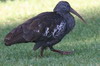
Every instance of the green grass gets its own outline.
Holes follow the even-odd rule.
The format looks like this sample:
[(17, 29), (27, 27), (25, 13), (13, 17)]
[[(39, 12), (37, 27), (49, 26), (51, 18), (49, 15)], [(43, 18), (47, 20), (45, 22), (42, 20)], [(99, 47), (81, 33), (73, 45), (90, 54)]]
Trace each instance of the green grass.
[(0, 66), (100, 66), (100, 0), (96, 1), (97, 0), (86, 0), (88, 1), (82, 0), (74, 0), (76, 1), (71, 0), (67, 0), (75, 10), (81, 14), (87, 22), (88, 23), (87, 25), (83, 23), (82, 22), (80, 19), (75, 16), (76, 24), (74, 30), (64, 37), (64, 38), (59, 44), (55, 45), (55, 48), (58, 49), (70, 51), (75, 51), (75, 53), (70, 55), (62, 55), (49, 51), (51, 50), (46, 50), (44, 53), (44, 57), (40, 58), (39, 55), (39, 50), (35, 52), (32, 49), (34, 45), (34, 43), (28, 43), (24, 44), (24, 43), (17, 45), (13, 45), (9, 47), (5, 46), (3, 42), (3, 40), (6, 34), (10, 31), (15, 27), (22, 23), (26, 20), (42, 12), (48, 11), (52, 11), (55, 5), (57, 4), (58, 0), (26, 0), (28, 1), (23, 0), (19, 1), (20, 0), (18, 0), (14, 1), (0, 2)]

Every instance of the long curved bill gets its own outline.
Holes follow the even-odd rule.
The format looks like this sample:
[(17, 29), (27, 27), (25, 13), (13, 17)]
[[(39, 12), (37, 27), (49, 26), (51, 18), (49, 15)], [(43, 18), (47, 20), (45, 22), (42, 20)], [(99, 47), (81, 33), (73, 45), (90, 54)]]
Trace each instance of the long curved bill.
[(72, 8), (70, 8), (70, 12), (74, 14), (80, 18), (84, 23), (86, 23), (84, 19)]

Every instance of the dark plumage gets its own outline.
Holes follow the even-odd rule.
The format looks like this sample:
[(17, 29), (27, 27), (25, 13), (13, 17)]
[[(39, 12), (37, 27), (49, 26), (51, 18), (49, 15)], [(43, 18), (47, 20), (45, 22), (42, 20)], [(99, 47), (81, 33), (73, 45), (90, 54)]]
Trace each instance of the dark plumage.
[(45, 12), (38, 15), (28, 20), (24, 23), (15, 28), (9, 33), (7, 35), (4, 40), (5, 44), (5, 45), (9, 46), (13, 44), (20, 43), (34, 42), (36, 43), (33, 49), (36, 50), (39, 48), (41, 48), (41, 56), (43, 56), (43, 50), (47, 47), (49, 47), (51, 51), (57, 52), (61, 54), (68, 54), (71, 52), (66, 52), (58, 50), (56, 50), (53, 48), (53, 44), (54, 45), (61, 41), (63, 37), (71, 31), (75, 25), (75, 21), (73, 16), (69, 13), (71, 12), (78, 16), (80, 18), (84, 21), (80, 15), (74, 10), (70, 7), (69, 3), (65, 1), (61, 1), (55, 6), (57, 7), (55, 7), (53, 12)]

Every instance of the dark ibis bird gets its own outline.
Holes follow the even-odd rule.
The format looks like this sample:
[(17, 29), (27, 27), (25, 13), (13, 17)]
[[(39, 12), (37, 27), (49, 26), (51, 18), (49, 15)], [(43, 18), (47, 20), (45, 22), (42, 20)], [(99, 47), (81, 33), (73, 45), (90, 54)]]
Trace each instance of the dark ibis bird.
[(7, 34), (4, 40), (6, 46), (10, 46), (14, 44), (23, 43), (34, 42), (35, 44), (33, 48), (33, 50), (36, 50), (40, 48), (40, 55), (43, 56), (43, 53), (44, 49), (49, 48), (51, 51), (56, 52), (62, 54), (69, 54), (72, 52), (58, 50), (54, 49), (53, 46), (62, 40), (65, 35), (67, 34), (74, 28), (75, 24), (75, 20), (71, 13), (75, 14), (77, 16), (84, 22), (85, 22), (83, 18), (72, 8), (68, 2), (64, 1), (60, 1), (55, 7), (53, 11), (54, 12), (44, 12), (26, 21), (22, 24), (12, 30), (12, 31)]

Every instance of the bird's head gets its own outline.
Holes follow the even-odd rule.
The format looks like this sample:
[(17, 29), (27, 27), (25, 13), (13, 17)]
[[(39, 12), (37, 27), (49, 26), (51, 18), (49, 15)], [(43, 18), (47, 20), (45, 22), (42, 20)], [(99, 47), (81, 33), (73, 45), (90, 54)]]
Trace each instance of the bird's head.
[(64, 15), (71, 12), (72, 13), (79, 17), (84, 23), (86, 23), (84, 19), (72, 8), (68, 2), (64, 1), (60, 1), (56, 6), (54, 9), (54, 12), (58, 12), (60, 14)]

